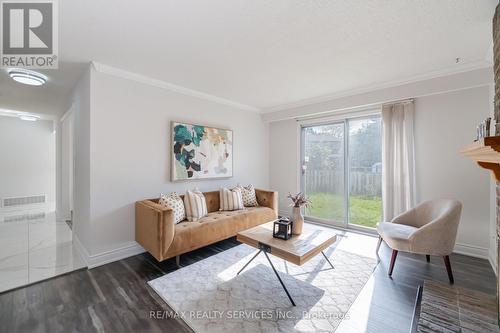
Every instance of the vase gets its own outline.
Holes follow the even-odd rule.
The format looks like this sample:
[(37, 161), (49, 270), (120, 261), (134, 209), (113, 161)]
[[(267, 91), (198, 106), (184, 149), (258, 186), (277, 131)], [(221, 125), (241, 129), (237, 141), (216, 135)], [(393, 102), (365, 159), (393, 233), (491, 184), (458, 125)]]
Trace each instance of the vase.
[(300, 235), (302, 233), (303, 223), (304, 225), (304, 220), (301, 209), (300, 207), (293, 207), (293, 219), (292, 230), (292, 234), (296, 235)]

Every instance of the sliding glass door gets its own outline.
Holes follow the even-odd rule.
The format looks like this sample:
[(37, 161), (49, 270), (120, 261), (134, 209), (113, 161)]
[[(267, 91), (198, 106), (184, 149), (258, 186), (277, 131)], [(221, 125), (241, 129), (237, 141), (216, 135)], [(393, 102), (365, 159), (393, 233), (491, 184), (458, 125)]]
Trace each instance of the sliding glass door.
[(348, 142), (349, 170), (349, 218), (348, 222), (352, 225), (374, 228), (381, 219), (382, 211), (381, 180), (382, 180), (381, 125), (381, 117), (370, 117), (368, 118), (354, 119), (348, 120), (349, 136)]
[(328, 221), (334, 224), (343, 224), (346, 219), (346, 206), (344, 174), (345, 160), (345, 143), (344, 139), (345, 133), (345, 127), (344, 122), (307, 127), (303, 127), (303, 190), (310, 199), (312, 204), (305, 212), (306, 216), (316, 219)]
[(345, 227), (351, 226), (365, 228), (374, 228), (381, 219), (382, 206), (381, 195), (381, 121), (378, 115), (368, 117), (348, 119), (344, 119), (338, 122), (320, 124), (302, 127), (302, 189), (311, 200), (312, 204), (305, 212), (307, 218), (314, 221)]

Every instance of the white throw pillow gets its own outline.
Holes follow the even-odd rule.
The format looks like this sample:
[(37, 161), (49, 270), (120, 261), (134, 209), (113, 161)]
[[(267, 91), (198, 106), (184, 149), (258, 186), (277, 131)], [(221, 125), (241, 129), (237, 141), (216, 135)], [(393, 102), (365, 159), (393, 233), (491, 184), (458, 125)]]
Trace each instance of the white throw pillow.
[(185, 192), (184, 201), (185, 206), (186, 214), (188, 221), (194, 222), (197, 221), (208, 214), (207, 206), (205, 197), (204, 197), (203, 193), (196, 189), (192, 191), (189, 190)]
[(230, 211), (244, 209), (243, 201), (241, 192), (240, 188), (229, 189), (225, 188), (220, 188), (220, 209), (224, 211)]
[(249, 184), (248, 186), (244, 187), (239, 184), (237, 186), (241, 191), (242, 195), (243, 203), (245, 207), (253, 207), (258, 206), (255, 189), (253, 185)]
[(167, 194), (160, 194), (159, 204), (166, 208), (172, 209), (174, 217), (174, 224), (178, 223), (182, 221), (186, 218), (184, 203), (180, 197), (176, 192), (174, 192)]

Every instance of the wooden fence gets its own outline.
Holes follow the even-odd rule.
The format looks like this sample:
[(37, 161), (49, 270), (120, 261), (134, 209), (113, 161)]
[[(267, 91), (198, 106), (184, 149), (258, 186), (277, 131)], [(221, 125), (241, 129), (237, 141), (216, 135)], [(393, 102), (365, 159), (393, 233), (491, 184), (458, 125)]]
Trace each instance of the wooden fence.
[[(306, 189), (307, 193), (322, 192), (337, 194), (343, 194), (344, 190), (344, 182), (343, 184), (344, 173), (336, 170), (318, 170), (308, 169), (306, 172)], [(350, 171), (350, 195), (371, 196), (381, 196), (381, 173), (368, 171)]]

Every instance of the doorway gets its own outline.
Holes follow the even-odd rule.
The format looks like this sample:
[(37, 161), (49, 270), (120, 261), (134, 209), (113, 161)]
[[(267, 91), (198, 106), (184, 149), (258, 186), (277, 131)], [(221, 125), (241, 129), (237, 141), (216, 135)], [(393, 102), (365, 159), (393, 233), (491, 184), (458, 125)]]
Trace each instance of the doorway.
[[(67, 131), (69, 135), (63, 139), (61, 135), (66, 126), (64, 121), (52, 116), (42, 115), (33, 115), (29, 117), (20, 117), (18, 113), (7, 113), (0, 115), (0, 152), (2, 159), (0, 166), (0, 292), (9, 290), (85, 267), (85, 263), (73, 245), (73, 236), (71, 228), (66, 222), (68, 215), (63, 213), (62, 207), (67, 207), (66, 211), (72, 211), (72, 178), (72, 129)], [(66, 176), (63, 171), (61, 158), (63, 150), (67, 150)], [(62, 178), (66, 179), (65, 191), (62, 190)]]
[(379, 113), (367, 116), (334, 120), (301, 126), (301, 156), (302, 160), (301, 175), (301, 189), (311, 201), (311, 206), (305, 210), (306, 219), (345, 228), (357, 228), (371, 231), (381, 219), (382, 213), (382, 141), (381, 119)]

